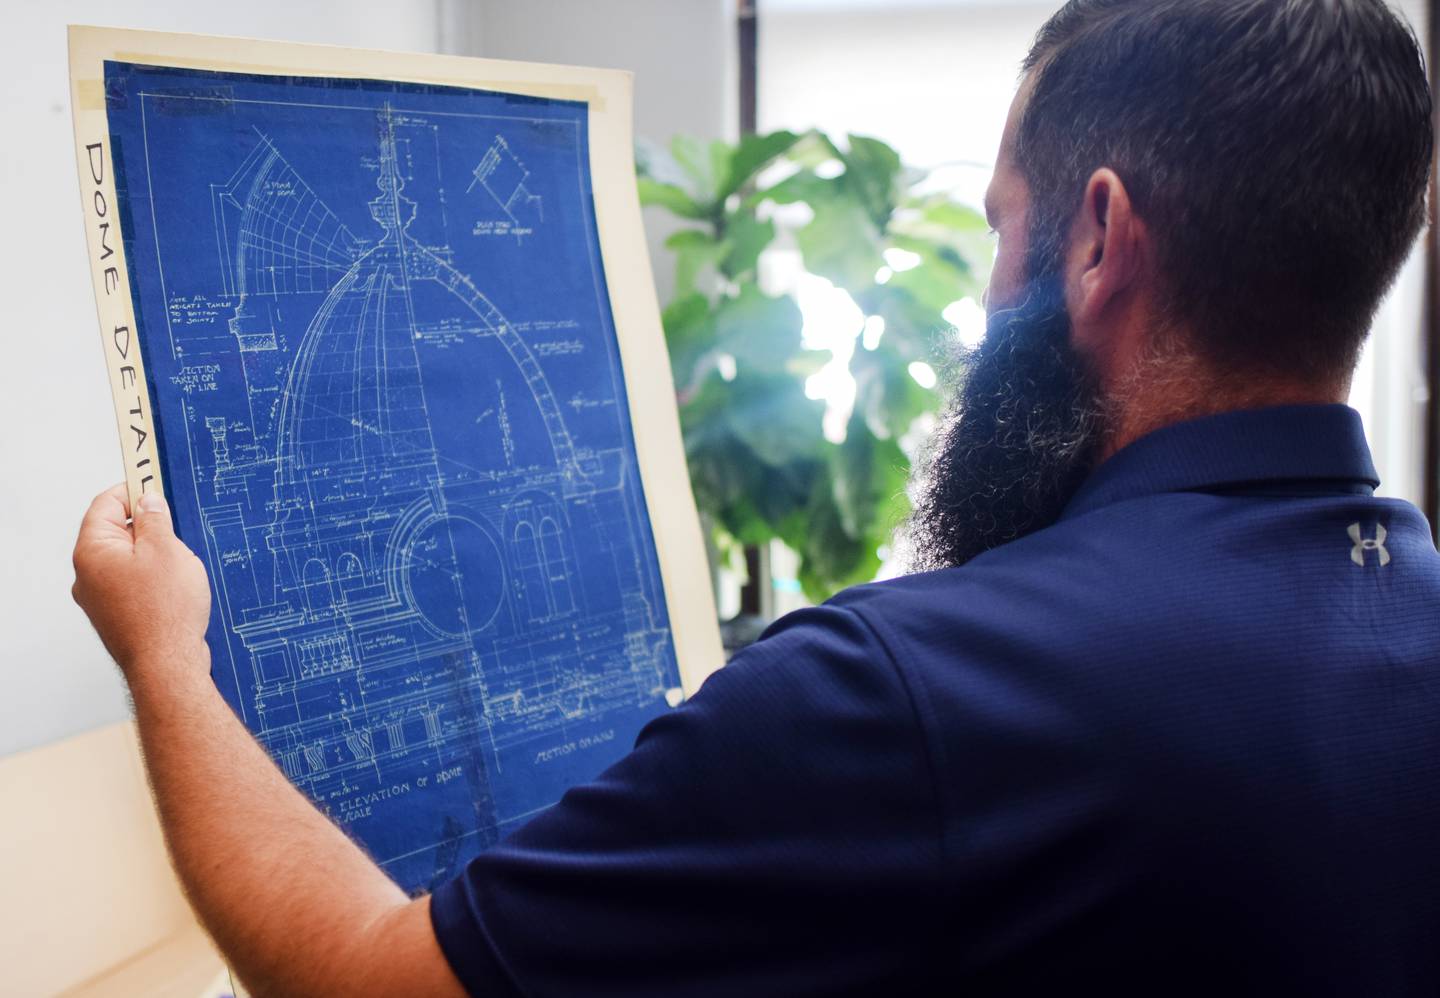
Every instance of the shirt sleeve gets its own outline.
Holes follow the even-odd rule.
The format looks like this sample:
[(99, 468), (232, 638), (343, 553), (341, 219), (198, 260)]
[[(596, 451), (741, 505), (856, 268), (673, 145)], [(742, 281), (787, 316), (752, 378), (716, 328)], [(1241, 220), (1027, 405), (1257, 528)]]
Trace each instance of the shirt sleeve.
[(720, 995), (888, 990), (912, 974), (921, 951), (933, 951), (937, 922), (926, 899), (940, 890), (940, 828), (934, 788), (910, 697), (884, 647), (855, 611), (827, 605), (790, 614), (708, 680), (694, 698), (644, 727), (631, 754), (479, 857), (432, 896), (432, 918), (440, 945), (461, 981), (473, 995)]

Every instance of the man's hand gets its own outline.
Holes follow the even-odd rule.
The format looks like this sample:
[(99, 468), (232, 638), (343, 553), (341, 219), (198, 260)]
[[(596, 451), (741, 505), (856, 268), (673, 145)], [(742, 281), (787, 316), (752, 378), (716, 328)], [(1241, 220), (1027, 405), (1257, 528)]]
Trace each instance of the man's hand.
[(171, 670), (190, 669), (209, 663), (204, 640), (210, 612), (210, 592), (204, 565), (175, 535), (168, 506), (158, 493), (148, 493), (140, 499), (130, 527), (126, 488), (122, 483), (96, 497), (82, 523), (73, 556), (76, 579), (71, 593), (93, 623), (104, 644), (133, 685), (139, 677), (175, 678)]

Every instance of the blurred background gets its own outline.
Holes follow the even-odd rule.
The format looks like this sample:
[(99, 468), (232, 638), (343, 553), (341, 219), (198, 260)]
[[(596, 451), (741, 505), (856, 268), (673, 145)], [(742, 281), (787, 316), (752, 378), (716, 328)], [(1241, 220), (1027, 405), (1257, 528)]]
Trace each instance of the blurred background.
[[(691, 471), (711, 553), (720, 619), (730, 646), (752, 639), (766, 620), (849, 585), (904, 569), (890, 533), (908, 510), (903, 483), (944, 395), (942, 361), (956, 344), (973, 345), (985, 332), (980, 300), (993, 252), (979, 209), (1025, 50), (1056, 2), (1013, 0), (285, 0), (10, 0), (0, 37), (6, 144), (0, 178), (6, 197), (4, 254), (9, 414), (2, 452), (13, 486), (0, 537), (5, 555), (0, 587), (0, 846), (0, 883), (24, 870), (32, 887), (9, 893), (0, 912), (0, 994), (127, 993), (114, 974), (190, 925), (180, 898), (148, 886), (168, 879), (127, 741), (86, 743), (117, 758), (108, 812), (61, 779), (61, 763), (21, 764), (113, 729), (129, 715), (121, 681), (69, 594), (73, 532), (90, 497), (122, 477), (76, 198), (64, 25), (83, 23), (622, 68), (635, 73), (637, 153), (653, 269), (665, 320)], [(1436, 520), (1436, 320), (1427, 275), (1435, 272), (1433, 233), (1426, 233), (1379, 314), (1350, 401), (1363, 415), (1387, 495), (1410, 499)], [(47, 900), (72, 874), (30, 863), (54, 828), (16, 818), (10, 803), (69, 795), (75, 847), (126, 864), (132, 878), (106, 888), (130, 902), (122, 920), (101, 896), (77, 923), (72, 890), (64, 911)], [(1406, 0), (1397, 5), (1428, 43), (1434, 3)], [(103, 797), (106, 780), (79, 754), (74, 762)]]

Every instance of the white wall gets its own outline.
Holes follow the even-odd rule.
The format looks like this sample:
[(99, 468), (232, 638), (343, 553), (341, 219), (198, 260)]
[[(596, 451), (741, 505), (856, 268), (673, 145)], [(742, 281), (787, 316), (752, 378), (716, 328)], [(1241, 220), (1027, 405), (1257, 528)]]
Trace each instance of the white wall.
[(4, 192), (3, 291), (7, 307), (7, 400), (13, 415), (0, 450), (11, 480), (0, 540), (0, 755), (46, 743), (123, 718), (128, 713), (121, 682), (83, 616), (70, 600), (70, 551), (76, 527), (88, 499), (123, 475), (85, 257), (69, 112), (65, 24), (83, 23), (246, 36), (414, 51), (438, 51), (619, 67), (636, 72), (639, 133), (662, 139), (679, 130), (716, 138), (734, 117), (727, 107), (732, 41), (727, 0), (404, 0), (8, 0), (0, 40), (0, 96), (7, 113), (0, 187)]
[[(735, 75), (735, 0), (487, 0), (472, 4), (445, 2), (441, 8), (463, 12), (455, 23), (456, 53), (499, 58), (627, 69), (635, 74), (635, 130), (637, 138), (661, 144), (682, 133), (705, 139), (734, 138), (738, 131), (737, 79)], [(661, 306), (668, 302), (673, 286), (673, 272), (662, 241), (679, 226), (658, 208), (645, 210), (645, 221)]]
[(849, 132), (878, 136), (895, 146), (909, 163), (929, 167), (945, 163), (979, 163), (989, 175), (1021, 64), (1034, 34), (1059, 3), (955, 4), (847, 4), (828, 10), (811, 3), (794, 10), (795, 0), (788, 0), (778, 13), (763, 5), (760, 27), (759, 112), (761, 129), (818, 127), (834, 135)]
[[(855, 132), (877, 136), (893, 144), (907, 162), (926, 167), (945, 165), (945, 178), (961, 196), (978, 202), (990, 173), (1021, 63), (1035, 32), (1060, 2), (977, 2), (973, 0), (769, 0), (761, 6), (759, 107), (761, 129), (819, 127), (831, 133)], [(1377, 317), (1350, 401), (1363, 415), (1385, 494), (1419, 502), (1422, 496), (1425, 391), (1421, 329), (1423, 298), (1423, 253), (1418, 246)], [(1425, 3), (1405, 0), (1397, 5), (1425, 39)]]

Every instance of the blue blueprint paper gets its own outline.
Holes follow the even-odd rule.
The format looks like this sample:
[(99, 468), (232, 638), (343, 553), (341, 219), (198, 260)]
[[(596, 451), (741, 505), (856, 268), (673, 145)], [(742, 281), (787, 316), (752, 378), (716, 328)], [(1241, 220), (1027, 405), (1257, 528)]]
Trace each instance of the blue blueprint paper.
[(216, 685), (281, 767), (410, 891), (431, 887), (508, 831), (626, 753), (643, 723), (680, 701), (680, 682), (635, 450), (601, 261), (589, 180), (586, 108), (580, 103), (387, 82), (266, 77), (106, 63), (107, 110), (140, 341), (149, 376), (167, 488), (180, 534), (207, 562), (215, 598), (209, 636)]

